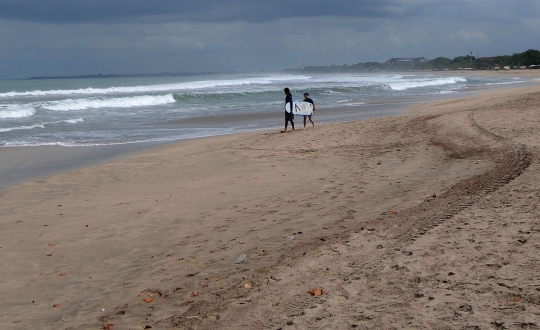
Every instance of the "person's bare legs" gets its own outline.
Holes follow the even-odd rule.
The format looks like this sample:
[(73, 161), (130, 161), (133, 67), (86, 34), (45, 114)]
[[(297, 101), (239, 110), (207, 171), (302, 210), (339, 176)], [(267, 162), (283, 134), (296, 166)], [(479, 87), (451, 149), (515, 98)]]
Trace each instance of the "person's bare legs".
[[(285, 119), (285, 126), (284, 130), (281, 131), (281, 133), (283, 133), (287, 132), (288, 124), (289, 120)], [(291, 129), (292, 127), (291, 131), (292, 131), (296, 130), (294, 128), (294, 124), (293, 120), (290, 120), (291, 124)]]
[[(309, 114), (308, 118), (311, 123), (313, 128), (315, 127), (315, 125), (312, 119), (312, 116), (310, 115)], [(304, 128), (306, 124), (305, 119), (304, 118)]]

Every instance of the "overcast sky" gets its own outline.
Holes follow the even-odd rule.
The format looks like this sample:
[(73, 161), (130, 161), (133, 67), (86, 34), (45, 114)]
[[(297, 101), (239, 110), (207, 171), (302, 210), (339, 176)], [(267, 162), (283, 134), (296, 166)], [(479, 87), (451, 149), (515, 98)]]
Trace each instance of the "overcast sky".
[(509, 55), (531, 49), (540, 49), (540, 0), (271, 0), (0, 0), (0, 79), (24, 78), (34, 76), (46, 76), (118, 73), (122, 74), (167, 72), (272, 70), (307, 65), (353, 64), (370, 61), (383, 62), (392, 57), (424, 57), (431, 59), (440, 56), (451, 58), (471, 53), (481, 56)]

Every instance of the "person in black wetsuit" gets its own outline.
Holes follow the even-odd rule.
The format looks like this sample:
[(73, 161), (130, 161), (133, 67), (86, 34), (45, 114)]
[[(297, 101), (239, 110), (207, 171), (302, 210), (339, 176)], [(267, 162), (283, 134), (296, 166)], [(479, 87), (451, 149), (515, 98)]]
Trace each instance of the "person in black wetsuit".
[[(308, 102), (312, 104), (313, 106), (313, 114), (315, 111), (315, 105), (312, 99), (310, 98), (309, 97), (309, 93), (305, 92), (307, 93), (302, 94), (304, 95), (304, 102)], [(312, 119), (312, 115), (307, 115), (309, 116), (303, 116), (304, 118), (304, 130), (306, 127), (306, 117), (308, 118), (311, 123), (314, 129), (315, 125)]]
[(290, 105), (290, 112), (285, 111), (285, 126), (284, 130), (280, 131), (283, 133), (287, 132), (288, 124), (289, 120), (291, 123), (292, 131), (294, 131), (294, 115), (292, 112), (293, 108), (293, 104), (292, 95), (290, 92), (289, 88), (284, 88), (284, 92), (286, 96), (285, 99), (285, 104), (289, 103)]

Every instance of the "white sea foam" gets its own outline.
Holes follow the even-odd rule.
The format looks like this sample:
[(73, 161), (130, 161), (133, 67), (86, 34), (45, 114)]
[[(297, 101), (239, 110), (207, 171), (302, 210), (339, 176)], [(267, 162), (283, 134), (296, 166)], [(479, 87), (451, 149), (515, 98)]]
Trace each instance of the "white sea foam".
[[(101, 146), (105, 146), (125, 144), (145, 143), (152, 142), (162, 142), (207, 137), (232, 134), (242, 132), (248, 132), (253, 131), (248, 129), (242, 130), (220, 129), (215, 131), (210, 130), (194, 133), (182, 135), (156, 138), (136, 139), (112, 141), (88, 141), (80, 142), (82, 141), (60, 142), (48, 142), (27, 140), (23, 140), (4, 142), (1, 147), (17, 147), (40, 146), (51, 146), (74, 147)], [(254, 131), (261, 130), (262, 129), (257, 129)]]
[(398, 81), (404, 77), (403, 75), (394, 75), (372, 74), (371, 75), (365, 74), (356, 75), (352, 74), (348, 75), (338, 74), (340, 75), (326, 75), (322, 77), (318, 78), (313, 78), (314, 82), (334, 83), (341, 84), (339, 85), (350, 83), (361, 85), (365, 85), (376, 84), (383, 82), (394, 81)]
[(354, 103), (348, 103), (344, 105), (351, 106), (357, 106), (364, 105), (367, 103), (363, 102), (358, 102)]
[(232, 80), (206, 80), (169, 84), (165, 84), (141, 86), (124, 86), (104, 88), (86, 88), (67, 90), (40, 90), (21, 92), (10, 92), (0, 93), (0, 98), (4, 98), (26, 96), (48, 96), (52, 95), (56, 96), (67, 95), (102, 95), (122, 93), (142, 93), (153, 92), (174, 91), (207, 89), (219, 87), (234, 86), (257, 84), (270, 84), (277, 81), (288, 81), (310, 79), (308, 76), (267, 76), (269, 77), (248, 78)]
[(63, 111), (84, 110), (88, 109), (111, 108), (126, 108), (146, 106), (153, 106), (169, 104), (176, 102), (172, 94), (168, 94), (164, 95), (146, 95), (129, 97), (111, 98), (91, 98), (71, 99), (43, 102), (38, 105), (39, 108), (47, 110)]
[(459, 82), (467, 82), (466, 78), (458, 77), (452, 77), (436, 78), (434, 77), (433, 79), (429, 78), (413, 80), (406, 80), (398, 82), (390, 83), (387, 85), (393, 90), (405, 90), (413, 88), (434, 86), (443, 85), (450, 85), (455, 84)]
[(65, 123), (74, 124), (85, 121), (84, 120), (84, 118), (78, 118), (74, 119), (71, 119), (58, 121), (41, 123), (40, 124), (28, 125), (18, 126), (14, 127), (0, 128), (0, 132), (7, 132), (17, 130), (29, 130), (37, 128), (46, 128), (47, 125), (55, 124), (60, 123)]
[(34, 124), (36, 125), (24, 126), (12, 127), (4, 128), (0, 128), (0, 132), (7, 132), (17, 130), (27, 130), (37, 128), (44, 128), (46, 127), (42, 124)]
[(327, 90), (321, 94), (326, 95), (335, 95), (340, 94), (342, 93), (330, 90)]
[(497, 85), (514, 84), (514, 83), (525, 82), (522, 80), (515, 80), (513, 81), (502, 82), (494, 83), (487, 83), (486, 85), (490, 86)]
[(29, 117), (35, 114), (35, 108), (30, 105), (24, 105), (13, 104), (9, 105), (0, 105), (0, 119), (15, 118), (20, 118)]
[(72, 119), (64, 120), (63, 122), (69, 123), (71, 124), (75, 124), (81, 122), (85, 121), (84, 120), (84, 118), (75, 118), (77, 119)]

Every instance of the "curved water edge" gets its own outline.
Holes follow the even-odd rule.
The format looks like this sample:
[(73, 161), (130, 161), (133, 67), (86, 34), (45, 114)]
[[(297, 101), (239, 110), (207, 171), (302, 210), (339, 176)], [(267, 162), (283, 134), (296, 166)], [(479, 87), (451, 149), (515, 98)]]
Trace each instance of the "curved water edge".
[(439, 76), (435, 74), (337, 74), (315, 75), (238, 74), (209, 76), (103, 79), (65, 79), (59, 80), (0, 82), (0, 146), (86, 146), (141, 143), (145, 142), (168, 141), (267, 129), (281, 126), (283, 106), (283, 87), (290, 87), (295, 100), (302, 100), (302, 92), (308, 92), (317, 105), (316, 121), (320, 123), (354, 120), (396, 114), (396, 109), (383, 106), (375, 110), (371, 108), (374, 104), (407, 103), (446, 97), (476, 89), (482, 89), (528, 82), (518, 77), (485, 77)]

